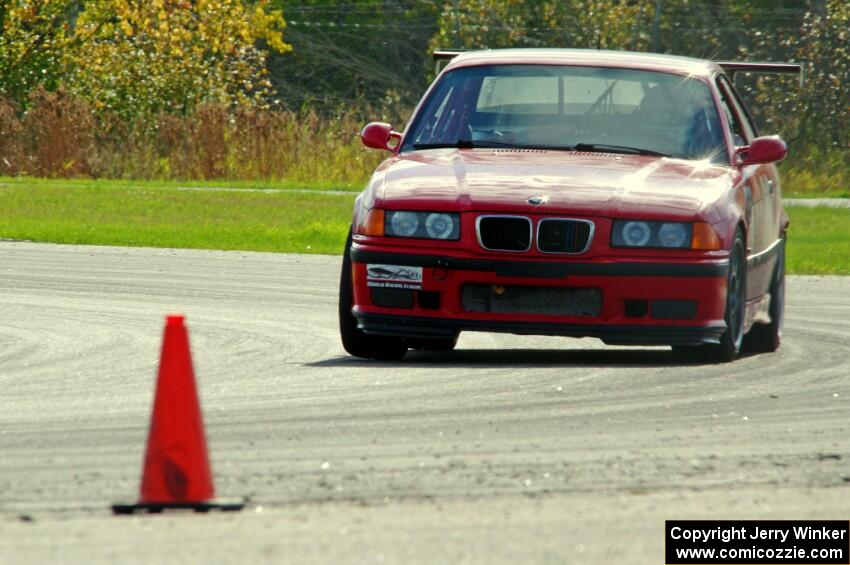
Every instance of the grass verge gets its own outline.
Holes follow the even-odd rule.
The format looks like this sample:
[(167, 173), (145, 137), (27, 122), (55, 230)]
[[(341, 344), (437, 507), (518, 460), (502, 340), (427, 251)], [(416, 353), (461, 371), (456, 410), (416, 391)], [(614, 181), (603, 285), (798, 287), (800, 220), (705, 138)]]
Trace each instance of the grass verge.
[(29, 185), (12, 184), (0, 185), (0, 238), (74, 244), (193, 248), (308, 253), (341, 253), (349, 223), (355, 194), (343, 195), (302, 192), (224, 191), (183, 190), (145, 183), (130, 188), (109, 184), (74, 186), (61, 181)]
[(192, 180), (179, 181), (169, 180), (122, 180), (100, 179), (51, 179), (28, 177), (0, 177), (0, 187), (4, 186), (39, 189), (56, 188), (69, 189), (80, 188), (103, 189), (186, 189), (184, 188), (273, 190), (306, 191), (342, 191), (356, 193), (363, 189), (365, 183), (354, 183), (319, 181), (292, 181), (288, 180), (270, 181), (262, 181), (218, 180), (214, 181)]
[[(54, 181), (15, 179), (9, 182), (0, 181), (0, 238), (74, 244), (140, 246), (335, 254), (341, 251), (350, 220), (354, 194), (326, 194), (306, 192), (179, 190), (180, 185), (220, 187), (221, 183), (161, 183), (126, 181)], [(850, 209), (790, 207), (788, 211), (792, 223), (788, 243), (788, 271), (793, 274), (833, 274), (850, 275)], [(280, 183), (266, 188), (293, 189)], [(317, 185), (316, 191), (327, 190), (328, 186)], [(246, 185), (242, 188), (259, 188), (263, 185)]]
[(787, 260), (788, 272), (792, 274), (815, 274), (850, 275), (850, 209), (790, 207), (786, 209), (791, 221), (788, 237)]

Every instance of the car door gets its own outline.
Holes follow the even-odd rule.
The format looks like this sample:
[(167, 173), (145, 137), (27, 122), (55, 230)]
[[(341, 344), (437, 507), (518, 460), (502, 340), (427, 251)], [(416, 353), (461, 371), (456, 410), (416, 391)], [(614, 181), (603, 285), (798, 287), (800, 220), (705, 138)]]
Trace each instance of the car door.
[[(771, 164), (743, 166), (747, 211), (747, 250), (748, 260), (747, 299), (753, 299), (763, 295), (768, 291), (775, 261), (761, 261), (760, 256), (771, 248), (778, 236), (779, 230), (778, 224), (781, 210), (779, 204), (778, 175), (775, 165)], [(727, 115), (736, 147), (748, 146), (758, 134), (755, 125), (746, 111), (730, 81), (723, 75), (719, 75), (717, 80), (724, 111)]]

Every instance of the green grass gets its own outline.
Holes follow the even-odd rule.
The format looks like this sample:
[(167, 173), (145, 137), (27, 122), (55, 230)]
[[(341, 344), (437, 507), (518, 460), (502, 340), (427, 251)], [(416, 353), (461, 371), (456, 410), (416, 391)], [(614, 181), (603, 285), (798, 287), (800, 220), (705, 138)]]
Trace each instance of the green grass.
[(145, 182), (131, 188), (108, 183), (74, 186), (62, 181), (14, 184), (0, 186), (0, 238), (74, 244), (168, 247), (334, 254), (341, 252), (350, 220), (354, 196), (303, 192), (185, 191)]
[(792, 274), (825, 274), (850, 275), (850, 209), (789, 207), (787, 211), (791, 221), (788, 238), (787, 259), (788, 272)]
[(217, 180), (213, 181), (191, 180), (178, 181), (172, 180), (123, 180), (101, 179), (49, 179), (29, 177), (0, 177), (0, 186), (43, 188), (79, 188), (146, 189), (183, 188), (213, 188), (293, 190), (344, 191), (355, 193), (361, 191), (365, 183), (312, 181), (308, 182), (284, 180), (274, 181), (259, 181)]
[[(220, 191), (178, 191), (177, 186), (202, 186), (198, 183), (165, 183), (122, 181), (83, 181), (8, 179), (0, 182), (0, 238), (74, 244), (168, 247), (335, 254), (341, 251), (350, 220), (354, 196), (305, 192)], [(788, 270), (794, 274), (850, 274), (850, 209), (808, 208), (792, 207), (787, 209), (792, 222), (788, 243)], [(272, 188), (297, 188), (278, 184)], [(222, 186), (220, 182), (204, 186)]]

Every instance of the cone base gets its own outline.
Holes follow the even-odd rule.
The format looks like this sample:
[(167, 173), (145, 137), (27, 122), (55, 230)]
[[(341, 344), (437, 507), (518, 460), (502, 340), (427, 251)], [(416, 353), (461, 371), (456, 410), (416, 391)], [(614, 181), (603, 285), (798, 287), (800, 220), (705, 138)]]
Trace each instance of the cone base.
[(111, 507), (114, 514), (155, 513), (160, 513), (166, 510), (191, 510), (201, 513), (205, 513), (211, 510), (230, 511), (240, 511), (245, 505), (248, 499), (242, 498), (217, 498), (203, 501), (191, 502), (146, 502), (124, 503), (115, 503)]

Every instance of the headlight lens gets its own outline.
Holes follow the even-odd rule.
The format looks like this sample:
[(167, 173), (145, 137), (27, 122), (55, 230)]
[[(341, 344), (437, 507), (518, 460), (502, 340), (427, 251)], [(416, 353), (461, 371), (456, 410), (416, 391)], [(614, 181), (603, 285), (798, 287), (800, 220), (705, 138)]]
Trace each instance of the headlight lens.
[(619, 247), (675, 248), (679, 249), (691, 247), (693, 224), (682, 222), (663, 222), (618, 220), (613, 223), (611, 242), (612, 246)]
[(387, 221), (385, 225), (385, 235), (389, 236), (449, 240), (458, 240), (460, 233), (460, 219), (457, 213), (431, 212), (395, 211), (386, 211)]
[(392, 212), (388, 214), (389, 218), (389, 231), (394, 235), (402, 237), (411, 237), (415, 235), (420, 225), (418, 214), (414, 212)]
[(630, 221), (625, 223), (622, 229), (622, 234), (623, 242), (629, 246), (646, 246), (650, 239), (651, 235), (651, 230), (649, 225), (647, 222), (639, 221)]
[(427, 233), (429, 237), (437, 239), (448, 239), (454, 231), (454, 225), (455, 223), (449, 214), (440, 213), (428, 214), (425, 225)]
[(680, 223), (662, 223), (657, 234), (660, 242), (663, 247), (667, 247), (680, 248), (685, 246), (690, 247), (687, 230), (684, 224)]

